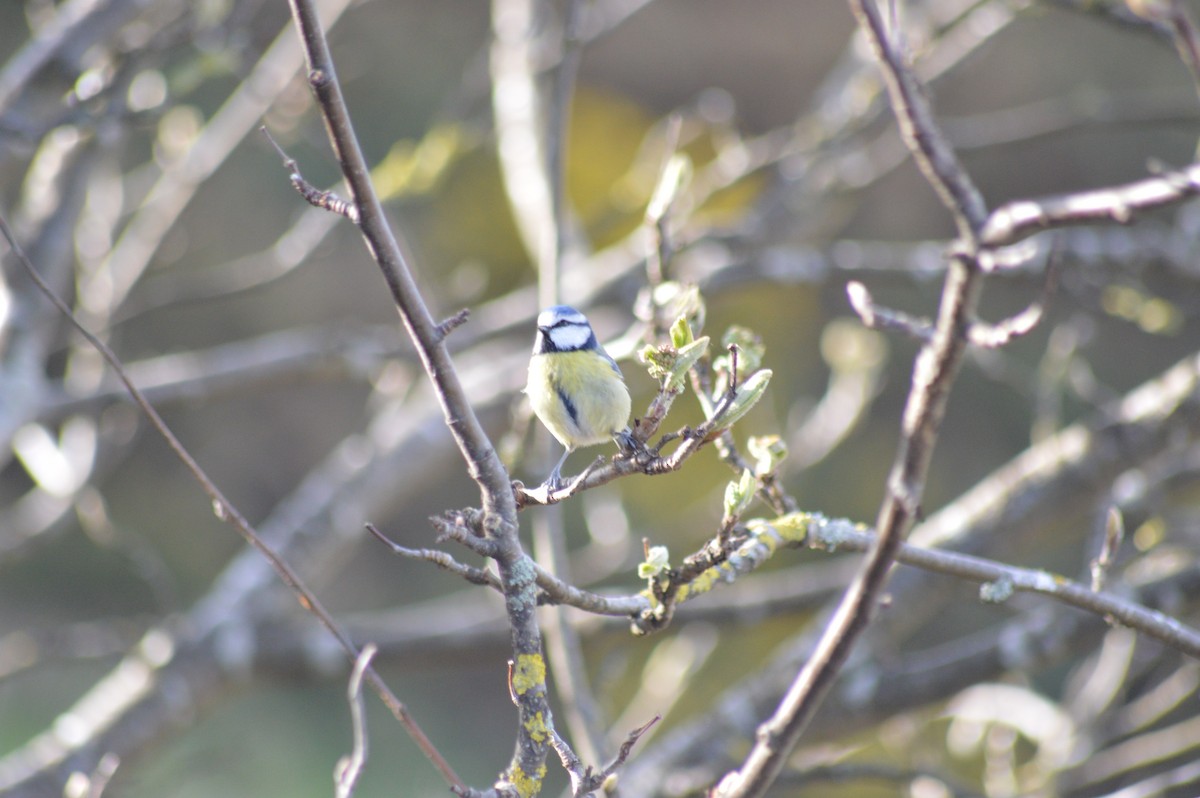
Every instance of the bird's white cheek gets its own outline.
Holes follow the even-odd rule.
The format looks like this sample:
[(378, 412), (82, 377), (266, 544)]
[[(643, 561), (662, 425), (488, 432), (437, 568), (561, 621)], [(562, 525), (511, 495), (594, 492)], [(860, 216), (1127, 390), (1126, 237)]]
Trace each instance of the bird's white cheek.
[(590, 331), (588, 327), (571, 325), (552, 329), (548, 334), (556, 349), (562, 351), (580, 348), (587, 342), (590, 336)]

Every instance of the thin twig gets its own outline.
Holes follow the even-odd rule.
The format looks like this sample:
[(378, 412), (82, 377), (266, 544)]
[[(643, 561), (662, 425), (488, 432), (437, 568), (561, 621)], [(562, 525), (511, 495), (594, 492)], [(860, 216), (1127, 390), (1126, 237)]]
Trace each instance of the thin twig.
[(927, 343), (933, 340), (934, 330), (929, 320), (914, 317), (899, 311), (878, 305), (864, 284), (857, 281), (850, 281), (845, 288), (851, 306), (866, 327), (879, 330), (898, 332), (916, 340)]
[(289, 170), (291, 183), (309, 204), (344, 217), (357, 225), (359, 218), (359, 211), (354, 203), (341, 197), (332, 191), (318, 189), (304, 178), (296, 161), (292, 159), (271, 134), (264, 124), (260, 130), (282, 159), (285, 169)]
[(339, 798), (349, 798), (353, 793), (366, 761), (368, 753), (368, 739), (365, 714), (362, 700), (361, 687), (364, 673), (378, 649), (373, 643), (368, 643), (363, 648), (355, 664), (348, 682), (347, 695), (351, 715), (353, 740), (352, 753), (338, 761), (335, 772), (335, 795)]
[(1057, 286), (1059, 253), (1057, 245), (1046, 263), (1042, 294), (1023, 310), (996, 324), (973, 323), (968, 331), (969, 340), (975, 346), (988, 349), (997, 349), (1005, 346), (1015, 339), (1029, 334), (1040, 324)]
[(389, 547), (394, 553), (407, 558), (429, 562), (474, 584), (490, 587), (500, 592), (504, 592), (499, 580), (491, 571), (458, 562), (447, 552), (431, 549), (412, 549), (396, 543), (387, 537), (373, 524), (368, 523), (364, 526), (374, 537)]

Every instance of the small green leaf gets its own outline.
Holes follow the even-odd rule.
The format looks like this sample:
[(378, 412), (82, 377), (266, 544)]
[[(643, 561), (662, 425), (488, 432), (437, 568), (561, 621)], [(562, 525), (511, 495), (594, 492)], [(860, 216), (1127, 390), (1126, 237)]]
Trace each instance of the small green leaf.
[(669, 552), (667, 546), (651, 546), (646, 553), (646, 559), (638, 565), (637, 571), (640, 579), (653, 579), (669, 568)]
[(697, 361), (706, 353), (710, 340), (707, 336), (702, 336), (678, 350), (676, 354), (676, 358), (664, 387), (673, 390), (681, 388), (688, 372)]
[(773, 473), (788, 455), (787, 445), (779, 435), (766, 435), (764, 436), (752, 436), (747, 441), (747, 449), (749, 453), (755, 460), (754, 473), (759, 477), (764, 477)]
[(724, 497), (724, 517), (726, 521), (736, 520), (746, 509), (754, 497), (757, 484), (753, 474), (749, 469), (745, 469), (738, 480), (729, 482), (726, 487)]
[(718, 422), (717, 430), (727, 429), (744, 416), (761, 398), (767, 387), (773, 373), (770, 369), (761, 369), (753, 374), (738, 387), (733, 401)]
[(694, 340), (693, 333), (685, 315), (680, 315), (669, 331), (672, 343), (677, 349), (681, 349)]

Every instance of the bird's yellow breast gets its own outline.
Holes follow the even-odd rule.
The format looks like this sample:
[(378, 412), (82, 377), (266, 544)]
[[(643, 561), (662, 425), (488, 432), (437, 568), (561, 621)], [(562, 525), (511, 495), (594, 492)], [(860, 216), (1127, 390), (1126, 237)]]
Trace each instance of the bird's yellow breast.
[(534, 412), (559, 442), (569, 449), (603, 443), (626, 427), (631, 409), (630, 396), (622, 378), (604, 357), (590, 349), (534, 355), (530, 361), (527, 391)]

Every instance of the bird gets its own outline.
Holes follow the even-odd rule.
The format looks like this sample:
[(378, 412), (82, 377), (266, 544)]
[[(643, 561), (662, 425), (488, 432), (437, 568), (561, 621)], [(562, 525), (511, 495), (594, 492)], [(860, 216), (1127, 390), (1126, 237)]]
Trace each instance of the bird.
[(584, 314), (568, 305), (555, 305), (542, 310), (537, 317), (537, 330), (524, 391), (536, 416), (566, 450), (542, 485), (551, 491), (561, 486), (561, 469), (568, 456), (578, 448), (600, 444), (612, 438), (627, 446), (632, 444), (627, 424), (631, 409), (631, 399), (619, 366), (598, 342), (591, 326)]

